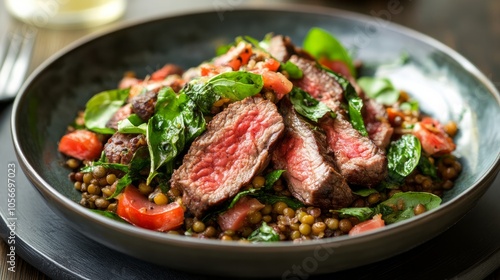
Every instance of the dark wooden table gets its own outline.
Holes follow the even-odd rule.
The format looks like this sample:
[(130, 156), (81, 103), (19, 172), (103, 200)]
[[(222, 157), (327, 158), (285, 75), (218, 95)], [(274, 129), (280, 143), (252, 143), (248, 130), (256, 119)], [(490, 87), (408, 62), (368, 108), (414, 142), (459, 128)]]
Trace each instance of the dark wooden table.
[[(314, 5), (323, 5), (370, 15), (406, 26), (437, 39), (462, 54), (474, 64), (494, 83), (496, 87), (500, 89), (500, 32), (500, 1), (494, 0), (480, 0), (476, 1), (462, 0), (445, 0), (435, 1), (413, 0), (378, 0), (370, 1), (366, 0), (350, 1), (319, 0), (301, 1), (294, 0), (289, 2), (299, 2)], [(192, 1), (188, 3), (180, 1), (158, 1), (150, 0), (146, 1), (130, 0), (129, 8), (123, 19), (116, 23), (155, 16), (159, 16), (178, 11), (182, 11), (202, 6), (208, 9), (217, 9), (215, 3), (222, 4), (229, 10), (243, 1)], [(29, 71), (34, 69), (52, 54), (66, 45), (83, 36), (110, 27), (104, 26), (97, 28), (84, 30), (60, 31), (40, 29)], [(7, 270), (7, 256), (8, 250), (5, 242), (0, 240), (0, 279), (49, 279), (46, 275), (19, 257), (16, 261), (16, 272), (12, 273)], [(6, 32), (9, 27), (19, 23), (7, 15), (2, 2), (0, 6), (0, 35)], [(486, 279), (500, 279), (500, 268), (489, 275)], [(10, 104), (0, 104), (0, 112), (4, 112)], [(256, 4), (265, 5), (265, 1), (248, 1)], [(489, 218), (498, 218), (496, 214)]]

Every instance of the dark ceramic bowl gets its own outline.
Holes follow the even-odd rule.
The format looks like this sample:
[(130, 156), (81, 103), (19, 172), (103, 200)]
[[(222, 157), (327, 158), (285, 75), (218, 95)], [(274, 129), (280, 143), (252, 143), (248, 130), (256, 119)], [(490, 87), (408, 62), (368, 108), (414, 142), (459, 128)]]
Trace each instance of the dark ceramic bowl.
[[(69, 226), (94, 240), (128, 255), (172, 268), (205, 274), (248, 277), (261, 276), (304, 277), (295, 273), (292, 267), (299, 267), (302, 273), (311, 274), (332, 272), (355, 267), (387, 258), (408, 250), (436, 236), (454, 224), (470, 210), (485, 192), (499, 171), (500, 139), (500, 126), (493, 124), (500, 116), (499, 95), (492, 84), (472, 65), (457, 53), (432, 39), (408, 29), (362, 16), (331, 9), (293, 6), (279, 9), (245, 9), (226, 12), (222, 18), (215, 12), (207, 12), (163, 18), (128, 26), (82, 41), (51, 59), (33, 74), (15, 101), (12, 122), (13, 142), (23, 170), (54, 211), (66, 219)], [(103, 90), (115, 88), (124, 72), (132, 70), (142, 77), (168, 62), (179, 64), (187, 68), (212, 57), (217, 46), (230, 42), (237, 36), (246, 34), (260, 39), (268, 32), (289, 35), (293, 41), (300, 44), (308, 30), (315, 26), (324, 28), (335, 34), (350, 48), (356, 50), (356, 57), (367, 63), (369, 72), (391, 77), (397, 87), (406, 90), (420, 101), (423, 110), (443, 121), (452, 120), (457, 122), (460, 129), (456, 139), (458, 145), (456, 153), (463, 165), (463, 172), (453, 189), (445, 194), (442, 206), (410, 220), (390, 225), (379, 231), (354, 237), (349, 236), (299, 243), (280, 242), (269, 244), (245, 244), (170, 235), (138, 228), (102, 217), (78, 205), (80, 193), (74, 190), (67, 177), (68, 171), (62, 165), (64, 160), (57, 150), (57, 144), (69, 123), (92, 95)], [(402, 66), (384, 67), (379, 65), (397, 60), (404, 51), (410, 55), (410, 62)]]

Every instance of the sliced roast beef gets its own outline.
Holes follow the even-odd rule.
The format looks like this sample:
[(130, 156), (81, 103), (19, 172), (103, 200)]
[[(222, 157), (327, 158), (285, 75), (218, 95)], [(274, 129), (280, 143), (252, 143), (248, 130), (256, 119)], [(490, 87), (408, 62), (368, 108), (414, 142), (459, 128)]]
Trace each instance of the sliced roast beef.
[(119, 109), (115, 112), (115, 113), (106, 124), (106, 127), (112, 128), (116, 130), (118, 129), (118, 122), (127, 118), (132, 114), (132, 109), (131, 104), (126, 104)]
[(288, 187), (292, 194), (306, 205), (315, 206), (325, 209), (338, 209), (350, 205), (354, 199), (352, 192), (342, 175), (337, 171), (330, 152), (328, 150), (325, 134), (318, 128), (309, 123), (296, 113), (287, 98), (280, 102), (280, 112), (283, 116), (285, 125), (285, 134), (280, 144), (273, 152), (272, 160), (274, 168), (286, 170), (283, 175), (288, 184)]
[(207, 131), (196, 139), (191, 145), (189, 150), (185, 156), (182, 164), (172, 175), (172, 187), (181, 190), (183, 194), (183, 202), (196, 217), (201, 217), (208, 208), (217, 205), (236, 194), (241, 187), (249, 183), (255, 175), (263, 171), (270, 159), (270, 150), (281, 136), (284, 129), (283, 119), (279, 113), (274, 103), (257, 97), (251, 97), (230, 105), (223, 111), (215, 116), (207, 127)]
[(146, 137), (142, 134), (129, 134), (115, 133), (107, 142), (104, 146), (104, 152), (109, 162), (114, 163), (128, 164), (132, 159), (135, 153), (140, 147), (147, 146)]
[(362, 113), (364, 122), (370, 139), (380, 148), (384, 150), (390, 142), (393, 132), (393, 127), (389, 124), (388, 119), (387, 113), (383, 105), (368, 97), (358, 84), (354, 78), (350, 77), (349, 81), (363, 101), (363, 105), (364, 104)]
[(271, 55), (279, 61), (284, 62), (288, 60), (296, 51), (295, 52), (295, 47), (292, 43), (290, 38), (286, 36), (280, 35), (274, 35), (270, 40), (267, 50)]
[(374, 100), (369, 98), (364, 98), (364, 108), (365, 108), (363, 116), (364, 122), (370, 139), (380, 148), (384, 150), (389, 145), (393, 132), (393, 128), (388, 121), (387, 113), (383, 106)]
[(294, 82), (298, 86), (307, 92), (316, 99), (324, 103), (330, 108), (337, 113), (336, 119), (326, 118), (319, 123), (326, 133), (329, 147), (333, 151), (336, 165), (349, 184), (368, 186), (376, 185), (385, 177), (387, 170), (385, 153), (367, 137), (362, 136), (351, 124), (348, 120), (347, 114), (342, 107), (342, 103), (344, 102), (343, 89), (339, 83), (324, 70), (318, 67), (315, 62), (305, 58), (293, 55), (289, 60), (296, 64), (303, 72), (303, 78)]
[(335, 112), (344, 114), (343, 110), (341, 107), (342, 102), (344, 102), (343, 89), (341, 85), (324, 70), (318, 67), (316, 62), (312, 60), (295, 55), (294, 55), (289, 59), (302, 70), (304, 78), (294, 81), (294, 84), (310, 94), (314, 98), (324, 103)]
[(357, 130), (353, 128), (349, 121), (343, 115), (338, 114), (336, 118), (325, 118), (321, 119), (319, 125), (326, 133), (327, 137), (327, 141), (331, 150), (333, 151), (336, 164), (342, 174), (346, 179), (348, 183), (358, 185), (369, 186), (373, 186), (379, 183), (385, 178), (387, 171), (387, 160), (384, 151), (379, 148), (367, 137), (362, 136)]
[(157, 98), (157, 92), (151, 90), (133, 97), (130, 103), (132, 104), (132, 111), (144, 121), (147, 121), (154, 114)]

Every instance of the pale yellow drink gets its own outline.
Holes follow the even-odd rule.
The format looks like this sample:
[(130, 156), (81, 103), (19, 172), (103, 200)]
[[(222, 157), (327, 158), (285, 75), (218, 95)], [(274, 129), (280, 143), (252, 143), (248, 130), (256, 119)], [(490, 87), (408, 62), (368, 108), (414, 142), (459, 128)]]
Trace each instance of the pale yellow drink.
[(107, 23), (115, 20), (124, 14), (126, 4), (126, 0), (5, 0), (7, 9), (12, 15), (25, 22), (41, 27), (66, 29), (73, 28), (80, 28), (91, 27)]

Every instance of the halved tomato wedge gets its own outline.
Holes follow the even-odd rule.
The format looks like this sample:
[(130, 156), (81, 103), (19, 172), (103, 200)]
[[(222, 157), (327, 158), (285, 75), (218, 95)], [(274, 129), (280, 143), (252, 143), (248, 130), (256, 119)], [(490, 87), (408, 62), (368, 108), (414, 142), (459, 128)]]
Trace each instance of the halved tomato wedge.
[(62, 137), (59, 143), (58, 150), (62, 153), (68, 156), (81, 160), (93, 160), (99, 158), (100, 155), (103, 148), (103, 146), (97, 134), (93, 132), (86, 130), (81, 129), (73, 131), (67, 134)]
[(355, 225), (349, 232), (349, 235), (355, 235), (359, 234), (379, 228), (385, 227), (385, 223), (383, 219), (381, 214), (376, 214), (378, 215), (373, 216), (373, 218), (369, 220), (367, 220)]
[(455, 150), (456, 146), (451, 137), (449, 137), (444, 130), (441, 124), (436, 120), (429, 117), (425, 117), (419, 122), (414, 126), (413, 133), (420, 141), (423, 149), (430, 155), (441, 155), (449, 153)]
[(127, 186), (123, 192), (117, 197), (118, 201), (116, 213), (125, 220), (136, 226), (143, 228), (159, 231), (166, 231), (178, 228), (184, 222), (184, 210), (177, 202), (173, 202), (166, 205), (158, 205), (149, 201), (146, 197), (142, 195), (136, 187), (132, 186)]

